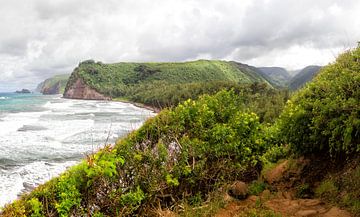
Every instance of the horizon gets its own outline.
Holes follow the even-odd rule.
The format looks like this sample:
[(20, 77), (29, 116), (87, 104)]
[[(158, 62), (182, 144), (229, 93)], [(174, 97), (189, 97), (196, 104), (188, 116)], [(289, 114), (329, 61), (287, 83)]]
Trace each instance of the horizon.
[(25, 1), (16, 0), (3, 3), (0, 15), (3, 21), (0, 25), (1, 34), (0, 39), (0, 92), (17, 90), (21, 88), (34, 89), (38, 83), (57, 74), (70, 74), (81, 60), (92, 59), (106, 63), (119, 62), (179, 62), (201, 59), (235, 61), (257, 67), (282, 67), (290, 71), (300, 69), (310, 65), (318, 65), (323, 66), (334, 61), (339, 54), (355, 47), (360, 38), (360, 18), (357, 13), (360, 9), (360, 2), (355, 0), (340, 2), (335, 0), (305, 1), (258, 0), (230, 1), (210, 0), (205, 2), (198, 0), (174, 1), (155, 0), (150, 2), (145, 0), (131, 1), (108, 1), (104, 2), (79, 0), (70, 1), (64, 0), (45, 1), (41, 0), (33, 0)]

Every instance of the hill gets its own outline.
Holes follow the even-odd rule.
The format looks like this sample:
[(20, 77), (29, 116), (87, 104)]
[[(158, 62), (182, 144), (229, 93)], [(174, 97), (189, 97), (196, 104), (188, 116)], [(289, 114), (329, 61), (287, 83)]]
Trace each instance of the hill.
[(60, 75), (56, 75), (52, 77), (47, 79), (42, 82), (37, 86), (36, 91), (45, 94), (63, 94), (65, 90), (65, 89), (68, 79), (71, 76), (68, 74), (64, 74)]
[(260, 74), (251, 67), (243, 64), (216, 60), (201, 60), (188, 62), (166, 63), (123, 63), (105, 64), (89, 60), (81, 63), (74, 70), (65, 89), (64, 97), (71, 98), (102, 99), (119, 98), (147, 104), (160, 107), (164, 107), (170, 104), (175, 104), (183, 100), (194, 97), (194, 92), (205, 93), (213, 92), (220, 89), (216, 86), (235, 86), (241, 84), (264, 83), (271, 86), (269, 82)]
[(314, 76), (318, 73), (321, 68), (321, 66), (308, 66), (298, 72), (289, 82), (288, 87), (291, 90), (296, 90), (304, 86), (307, 82), (311, 81)]
[(257, 68), (263, 73), (263, 75), (267, 76), (278, 86), (282, 87), (286, 87), (287, 85), (287, 84), (291, 78), (291, 76), (287, 70), (283, 68), (279, 67), (261, 67)]

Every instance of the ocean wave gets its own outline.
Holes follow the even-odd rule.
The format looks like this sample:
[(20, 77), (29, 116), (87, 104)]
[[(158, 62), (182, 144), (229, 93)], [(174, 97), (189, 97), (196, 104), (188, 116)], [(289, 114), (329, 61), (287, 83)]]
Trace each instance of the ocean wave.
[(2, 96), (1, 95), (0, 100), (5, 100), (10, 98), (8, 97), (6, 97)]
[(9, 194), (9, 192), (18, 192), (18, 194), (28, 191), (47, 181), (63, 172), (67, 168), (75, 164), (78, 161), (70, 161), (59, 163), (48, 162), (42, 161), (38, 161), (14, 169), (10, 171), (6, 171), (2, 170), (0, 173), (0, 180), (2, 180), (0, 187), (0, 207), (11, 201), (16, 199), (19, 196), (16, 194)]
[(23, 125), (22, 127), (17, 130), (18, 131), (24, 132), (27, 131), (36, 131), (47, 130), (47, 128), (42, 126), (30, 125)]

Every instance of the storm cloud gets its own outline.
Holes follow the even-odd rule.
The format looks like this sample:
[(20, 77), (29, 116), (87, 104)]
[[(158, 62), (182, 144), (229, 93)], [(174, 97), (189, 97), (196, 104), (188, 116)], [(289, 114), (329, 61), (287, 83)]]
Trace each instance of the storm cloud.
[(93, 59), (105, 62), (132, 61), (183, 61), (197, 59), (216, 59), (233, 60), (258, 66), (282, 66), (291, 69), (299, 68), (312, 64), (324, 65), (333, 60), (338, 53), (355, 46), (360, 39), (360, 18), (357, 14), (360, 10), (360, 2), (356, 0), (304, 0), (300, 1), (262, 0), (186, 0), (179, 1), (171, 0), (109, 0), (105, 1), (85, 0), (11, 0), (3, 1), (0, 10), (0, 83), (0, 91), (11, 91), (20, 87), (33, 88), (42, 80), (54, 74), (69, 73), (82, 60)]

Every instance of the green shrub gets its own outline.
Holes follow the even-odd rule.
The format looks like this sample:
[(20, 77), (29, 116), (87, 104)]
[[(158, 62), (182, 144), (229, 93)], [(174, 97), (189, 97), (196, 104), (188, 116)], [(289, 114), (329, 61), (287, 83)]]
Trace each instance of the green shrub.
[(252, 182), (251, 182), (249, 186), (248, 185), (248, 190), (250, 195), (258, 195), (266, 189), (267, 185), (262, 181), (257, 180)]
[(309, 198), (311, 196), (312, 192), (312, 191), (309, 184), (307, 183), (303, 183), (305, 184), (301, 184), (296, 187), (296, 195), (294, 195), (298, 198)]
[(36, 198), (31, 198), (28, 202), (31, 207), (32, 212), (31, 217), (40, 217), (44, 216), (42, 210), (42, 203)]
[(339, 191), (334, 182), (330, 179), (325, 179), (315, 190), (315, 194), (317, 197), (326, 198), (326, 199), (331, 201), (335, 200)]
[(355, 153), (360, 151), (360, 101), (360, 62), (358, 58), (360, 51), (360, 47), (354, 50), (349, 51), (339, 56), (336, 62), (323, 68), (313, 81), (304, 88), (297, 92), (287, 104), (285, 109), (277, 123), (280, 131), (280, 137), (284, 143), (288, 143), (297, 152), (302, 154), (326, 152), (335, 155), (348, 154)]

